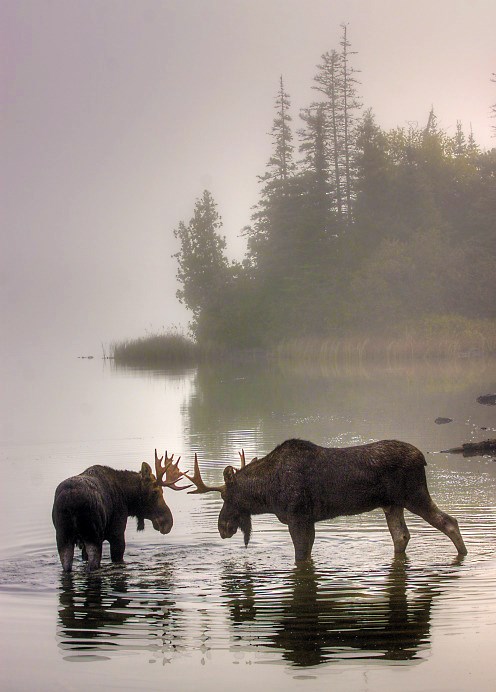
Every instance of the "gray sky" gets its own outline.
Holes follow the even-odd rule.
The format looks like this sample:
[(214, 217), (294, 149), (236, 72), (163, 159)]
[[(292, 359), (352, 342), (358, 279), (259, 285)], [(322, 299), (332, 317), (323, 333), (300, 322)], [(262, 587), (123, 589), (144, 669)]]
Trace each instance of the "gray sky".
[(270, 151), (274, 101), (281, 73), (292, 101), (295, 130), (299, 125), (298, 111), (313, 100), (312, 81), (322, 53), (338, 47), (341, 23), (346, 22), (362, 84), (360, 90), (364, 106), (373, 108), (378, 124), (385, 128), (425, 121), (432, 104), (442, 127), (453, 134), (458, 119), (485, 149), (496, 145), (491, 135), (490, 105), (496, 101), (496, 87), (489, 81), (496, 68), (496, 2), (492, 0), (119, 0), (2, 0), (0, 8), (2, 32), (1, 206), (2, 230), (1, 302), (4, 342), (9, 350), (32, 341), (42, 350), (71, 349), (77, 354), (100, 354), (100, 344), (187, 322), (186, 313), (176, 301), (176, 265), (170, 254), (177, 250), (172, 231), (180, 220), (189, 221), (195, 201), (206, 187), (213, 193), (222, 215), (230, 256), (241, 257), (244, 245), (239, 235), (258, 196), (257, 175), (263, 173)]

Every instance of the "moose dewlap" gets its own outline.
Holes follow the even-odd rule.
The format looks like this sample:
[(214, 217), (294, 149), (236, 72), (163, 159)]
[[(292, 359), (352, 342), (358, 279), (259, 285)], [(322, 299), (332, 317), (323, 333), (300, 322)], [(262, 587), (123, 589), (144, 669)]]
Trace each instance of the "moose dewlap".
[(220, 491), (224, 503), (219, 515), (218, 528), (222, 538), (232, 537), (239, 528), (243, 532), (246, 546), (250, 540), (252, 514), (272, 513), (288, 527), (294, 546), (296, 563), (310, 558), (315, 536), (315, 522), (340, 516), (358, 514), (378, 508), (383, 508), (396, 553), (400, 554), (405, 552), (410, 536), (404, 517), (404, 508), (418, 515), (451, 539), (459, 554), (467, 553), (456, 519), (439, 509), (429, 494), (425, 472), (426, 461), (422, 452), (410, 444), (393, 440), (386, 440), (359, 446), (344, 448), (326, 448), (300, 439), (291, 439), (284, 442), (264, 457), (245, 464), (244, 453), (240, 454), (242, 462), (239, 472), (231, 466), (224, 468), (224, 485), (207, 487), (201, 477), (196, 454), (194, 476), (187, 478), (196, 484), (195, 493)]

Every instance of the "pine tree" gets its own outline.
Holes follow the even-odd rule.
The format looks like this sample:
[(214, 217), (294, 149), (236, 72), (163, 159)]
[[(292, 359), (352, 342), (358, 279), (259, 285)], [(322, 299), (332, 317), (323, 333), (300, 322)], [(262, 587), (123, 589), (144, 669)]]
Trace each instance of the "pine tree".
[[(491, 116), (492, 118), (496, 118), (496, 103), (494, 103), (490, 108), (491, 112)], [(493, 73), (492, 76), (491, 81), (496, 84), (496, 73)], [(493, 137), (496, 137), (496, 124), (492, 126), (493, 133)]]
[(316, 84), (313, 88), (322, 93), (325, 98), (320, 104), (325, 110), (327, 118), (327, 128), (328, 140), (327, 151), (329, 159), (328, 165), (331, 186), (334, 192), (335, 208), (338, 219), (350, 225), (353, 217), (352, 209), (355, 196), (354, 186), (355, 182), (354, 164), (357, 118), (357, 112), (361, 106), (358, 100), (356, 90), (356, 70), (351, 66), (350, 57), (356, 53), (349, 50), (351, 45), (348, 39), (346, 25), (342, 25), (343, 33), (340, 41), (341, 53), (334, 50), (323, 55), (321, 64), (317, 66), (318, 71), (314, 79)]
[(294, 172), (295, 168), (293, 160), (293, 138), (291, 126), (292, 119), (290, 113), (290, 98), (284, 88), (283, 78), (281, 74), (280, 79), (280, 87), (275, 102), (276, 116), (275, 116), (271, 133), (273, 144), (273, 153), (269, 160), (266, 173), (261, 179), (264, 181), (276, 181), (284, 185)]
[(461, 158), (466, 155), (467, 147), (466, 140), (461, 121), (457, 120), (456, 127), (456, 131), (455, 135), (453, 139), (453, 154), (455, 158)]
[(229, 273), (229, 265), (224, 253), (226, 245), (225, 238), (220, 235), (222, 221), (217, 211), (217, 206), (210, 192), (206, 190), (196, 202), (193, 216), (188, 225), (180, 222), (173, 235), (180, 241), (181, 248), (174, 256), (178, 263), (177, 279), (182, 286), (177, 292), (177, 297), (193, 314), (193, 320), (190, 326), (194, 335), (198, 336), (199, 327), (206, 314), (217, 306), (221, 300), (223, 291), (228, 283)]
[(323, 218), (327, 218), (332, 206), (332, 200), (328, 169), (329, 159), (327, 151), (327, 124), (324, 107), (320, 104), (312, 108), (307, 108), (299, 114), (306, 126), (299, 130), (300, 144), (299, 150), (303, 155), (301, 165), (302, 171), (307, 180), (308, 194), (311, 204), (319, 211)]
[(343, 182), (342, 168), (340, 162), (342, 155), (342, 143), (343, 137), (342, 133), (343, 115), (341, 107), (341, 97), (342, 88), (340, 80), (340, 57), (336, 50), (322, 54), (322, 63), (317, 66), (318, 71), (314, 81), (318, 84), (313, 87), (327, 98), (318, 105), (327, 114), (327, 129), (328, 142), (327, 151), (329, 159), (328, 168), (330, 175), (330, 182), (334, 192), (335, 206), (338, 218), (341, 219), (343, 214), (343, 194), (342, 190)]
[(352, 202), (354, 198), (354, 179), (353, 160), (355, 152), (355, 132), (357, 123), (355, 113), (361, 106), (357, 96), (356, 89), (357, 80), (355, 76), (356, 70), (350, 65), (350, 56), (357, 53), (349, 50), (351, 45), (347, 37), (347, 24), (342, 24), (341, 53), (342, 89), (343, 127), (344, 172), (346, 208), (348, 224), (352, 223)]
[(387, 137), (376, 123), (372, 112), (369, 108), (365, 113), (363, 118), (357, 129), (356, 180), (357, 197), (355, 204), (355, 218), (357, 242), (356, 253), (361, 254), (366, 253), (380, 242), (381, 238), (391, 232), (392, 196), (391, 192), (394, 184), (394, 167), (390, 160)]
[(294, 152), (290, 110), (290, 98), (284, 87), (283, 77), (281, 75), (279, 88), (275, 101), (275, 115), (271, 132), (273, 150), (268, 162), (266, 172), (258, 178), (262, 186), (260, 201), (252, 216), (253, 224), (245, 229), (248, 240), (248, 258), (251, 265), (263, 269), (269, 268), (278, 260), (274, 259), (281, 251), (285, 244), (285, 237), (287, 230), (287, 220), (290, 214), (292, 190), (292, 183), (295, 173)]

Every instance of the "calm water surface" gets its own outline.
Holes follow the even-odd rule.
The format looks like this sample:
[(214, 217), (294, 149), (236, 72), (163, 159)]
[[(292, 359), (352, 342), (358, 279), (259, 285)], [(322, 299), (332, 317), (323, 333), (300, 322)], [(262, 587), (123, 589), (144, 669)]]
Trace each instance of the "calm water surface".
[[(468, 441), (496, 437), (496, 408), (476, 403), (477, 395), (496, 391), (495, 362), (469, 359), (433, 364), (338, 367), (239, 364), (172, 372), (117, 370), (108, 361), (72, 359), (38, 363), (19, 357), (15, 363), (5, 363), (0, 459), (1, 487), (0, 558), (1, 690), (85, 690), (93, 684), (106, 689), (247, 690), (258, 684), (266, 689), (403, 690), (494, 690), (496, 678), (494, 651), (496, 644), (496, 462), (491, 456), (470, 458), (433, 453)], [(324, 445), (343, 446), (392, 437), (411, 442), (427, 453), (429, 489), (440, 506), (457, 517), (470, 554), (458, 559), (449, 540), (416, 517), (406, 514), (412, 536), (406, 560), (393, 559), (392, 543), (381, 511), (319, 524), (311, 565), (296, 569), (293, 564), (293, 550), (287, 529), (271, 516), (254, 517), (252, 540), (246, 550), (240, 534), (223, 542), (217, 533), (218, 496), (165, 492), (176, 522), (169, 536), (160, 536), (147, 521), (145, 532), (138, 534), (133, 519), (128, 520), (126, 565), (111, 566), (106, 548), (102, 570), (88, 577), (78, 557), (73, 574), (62, 575), (50, 516), (54, 489), (61, 480), (95, 463), (137, 470), (144, 459), (152, 464), (154, 447), (181, 455), (183, 468), (189, 468), (197, 451), (208, 483), (221, 483), (223, 466), (235, 462), (242, 446), (248, 458), (263, 454), (288, 437), (302, 437)], [(454, 418), (451, 424), (435, 425), (437, 416)]]

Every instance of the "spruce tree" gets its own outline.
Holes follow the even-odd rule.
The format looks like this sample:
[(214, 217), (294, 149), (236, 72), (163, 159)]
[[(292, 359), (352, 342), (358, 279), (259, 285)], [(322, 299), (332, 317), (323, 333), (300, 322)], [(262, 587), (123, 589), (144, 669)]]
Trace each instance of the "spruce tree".
[(283, 77), (281, 75), (279, 88), (275, 101), (275, 115), (271, 132), (273, 148), (264, 174), (258, 177), (262, 187), (260, 200), (252, 216), (253, 224), (244, 230), (248, 237), (248, 252), (250, 264), (263, 270), (271, 270), (278, 261), (277, 256), (284, 251), (288, 219), (291, 213), (292, 182), (295, 173), (293, 137), (291, 125), (292, 121), (290, 113), (290, 98), (284, 87)]
[(327, 151), (329, 159), (327, 167), (329, 171), (330, 183), (334, 193), (335, 209), (339, 220), (343, 215), (343, 174), (341, 162), (343, 151), (343, 117), (341, 96), (342, 88), (340, 77), (340, 57), (336, 50), (322, 54), (322, 63), (317, 66), (318, 71), (315, 77), (316, 84), (313, 88), (325, 95), (325, 100), (315, 105), (320, 106), (327, 117), (327, 125), (326, 129), (328, 138)]
[(351, 66), (350, 56), (357, 53), (350, 50), (351, 45), (347, 37), (347, 24), (342, 24), (343, 34), (340, 42), (341, 48), (341, 59), (340, 63), (341, 71), (342, 102), (343, 118), (343, 143), (344, 165), (345, 196), (346, 212), (348, 224), (352, 223), (352, 203), (355, 196), (354, 186), (355, 178), (353, 161), (356, 151), (355, 147), (357, 119), (356, 112), (362, 107), (357, 96), (356, 86), (358, 82), (355, 75), (357, 71)]
[(224, 253), (226, 245), (225, 238), (221, 236), (222, 222), (217, 210), (217, 206), (210, 192), (206, 189), (196, 202), (193, 216), (187, 225), (181, 221), (173, 234), (180, 242), (180, 249), (174, 256), (178, 263), (177, 279), (181, 285), (176, 294), (178, 298), (193, 314), (193, 320), (190, 326), (194, 336), (198, 337), (201, 325), (208, 321), (209, 313), (216, 309), (222, 301), (222, 296), (229, 279), (229, 265)]

